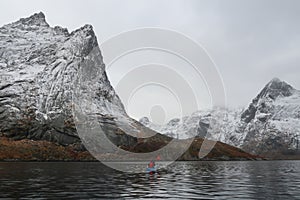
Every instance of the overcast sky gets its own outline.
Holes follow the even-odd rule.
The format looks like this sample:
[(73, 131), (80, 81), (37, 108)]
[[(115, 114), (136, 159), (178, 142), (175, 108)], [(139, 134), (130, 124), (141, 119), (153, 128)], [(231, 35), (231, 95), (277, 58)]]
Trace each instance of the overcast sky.
[(30, 0), (23, 1), (7, 0), (2, 0), (0, 8), (0, 26), (40, 11), (45, 13), (47, 21), (51, 26), (58, 25), (66, 27), (71, 31), (80, 27), (85, 24), (92, 24), (97, 35), (100, 44), (118, 33), (137, 28), (148, 27), (157, 27), (175, 30), (193, 39), (204, 46), (216, 64), (223, 79), (226, 92), (228, 105), (232, 107), (247, 106), (265, 84), (275, 76), (289, 83), (296, 88), (300, 89), (300, 1), (296, 0), (218, 0), (209, 0), (205, 1), (197, 0), (166, 1), (160, 0), (116, 0), (98, 1), (87, 0), (83, 1), (73, 0), (46, 1), (38, 0), (34, 1)]

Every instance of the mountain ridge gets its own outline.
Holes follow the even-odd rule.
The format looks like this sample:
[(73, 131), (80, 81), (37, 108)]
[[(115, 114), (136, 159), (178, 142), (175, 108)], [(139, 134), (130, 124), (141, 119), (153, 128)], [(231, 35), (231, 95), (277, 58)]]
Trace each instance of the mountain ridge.
[[(215, 109), (206, 112), (202, 111), (196, 111), (190, 116), (183, 117), (183, 119), (176, 119), (171, 120), (165, 125), (161, 126), (151, 123), (149, 119), (143, 118), (140, 120), (142, 123), (147, 122), (145, 125), (157, 131), (173, 137), (180, 136), (185, 138), (197, 136), (204, 137), (209, 139), (214, 138), (218, 138), (218, 140), (234, 146), (239, 147), (248, 152), (272, 158), (287, 158), (291, 156), (294, 158), (300, 159), (299, 147), (300, 131), (300, 99), (300, 92), (287, 83), (277, 78), (274, 78), (266, 84), (252, 101), (246, 109), (239, 110), (224, 108)], [(221, 135), (212, 130), (208, 131), (211, 123), (218, 124)], [(177, 123), (169, 123), (175, 120)]]

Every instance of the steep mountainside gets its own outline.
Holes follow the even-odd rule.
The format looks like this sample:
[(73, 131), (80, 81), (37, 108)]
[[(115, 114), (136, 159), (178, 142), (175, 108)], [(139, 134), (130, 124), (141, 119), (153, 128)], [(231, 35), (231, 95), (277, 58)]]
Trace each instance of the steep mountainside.
[[(247, 109), (243, 111), (218, 108), (206, 112), (198, 111), (182, 119), (174, 119), (169, 121), (166, 125), (161, 126), (151, 123), (148, 118), (143, 118), (139, 121), (150, 128), (173, 137), (186, 138), (196, 136), (204, 137), (221, 141), (241, 148), (249, 152), (276, 158), (283, 158), (292, 155), (299, 155), (300, 119), (300, 92), (288, 84), (274, 77), (262, 90), (252, 102)], [(219, 126), (219, 132), (212, 130), (212, 124)]]
[(295, 153), (299, 150), (300, 124), (300, 92), (288, 84), (276, 78), (269, 82), (241, 115), (241, 121), (245, 123), (242, 127), (247, 134), (242, 145), (241, 145), (245, 150), (261, 154), (276, 155), (277, 153), (286, 154)]
[[(0, 28), (0, 72), (1, 76), (0, 89), (0, 133), (5, 136), (12, 137), (16, 139), (26, 138), (47, 140), (66, 145), (79, 141), (73, 120), (72, 109), (72, 93), (75, 82), (80, 74), (89, 71), (98, 75), (97, 79), (94, 79), (93, 88), (98, 94), (97, 100), (95, 98), (96, 106), (104, 120), (113, 121), (114, 117), (118, 116), (122, 116), (130, 121), (119, 98), (110, 84), (105, 73), (105, 68), (95, 34), (91, 26), (87, 25), (70, 33), (65, 29), (57, 26), (53, 28), (46, 23), (44, 13), (38, 13), (26, 18), (20, 19), (19, 21), (6, 25)], [(134, 137), (126, 141), (135, 142)], [(115, 134), (111, 135), (115, 138)]]

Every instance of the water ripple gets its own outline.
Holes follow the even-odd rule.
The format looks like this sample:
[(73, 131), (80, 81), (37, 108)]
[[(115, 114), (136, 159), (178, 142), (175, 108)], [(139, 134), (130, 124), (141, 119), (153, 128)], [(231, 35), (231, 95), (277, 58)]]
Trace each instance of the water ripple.
[[(284, 199), (300, 199), (300, 161), (266, 161), (248, 162), (244, 161), (224, 162), (212, 161), (214, 162), (178, 162), (171, 165), (164, 169), (161, 169), (159, 174), (149, 175), (144, 173), (138, 174), (127, 174), (113, 170), (104, 166), (100, 163), (57, 163), (53, 162), (45, 163), (32, 162), (18, 163), (0, 163), (0, 197), (7, 198), (25, 198), (46, 199), (50, 198), (103, 199), (111, 198), (120, 199), (159, 199), (163, 198), (176, 199)], [(137, 167), (139, 166), (135, 163), (121, 163)], [(139, 163), (140, 165), (145, 166), (145, 163)]]

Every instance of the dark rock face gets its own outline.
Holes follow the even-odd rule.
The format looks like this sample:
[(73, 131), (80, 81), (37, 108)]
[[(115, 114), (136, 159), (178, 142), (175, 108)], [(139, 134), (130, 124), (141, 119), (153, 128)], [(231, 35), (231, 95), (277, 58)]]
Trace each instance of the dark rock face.
[(87, 67), (87, 65), (82, 65), (85, 59), (89, 59), (89, 55), (93, 50), (95, 55), (89, 64), (94, 66), (93, 68), (99, 76), (99, 81), (93, 85), (98, 93), (100, 102), (96, 104), (109, 114), (108, 104), (116, 107), (115, 111), (121, 115), (127, 116), (120, 100), (113, 89), (108, 80), (105, 71), (105, 67), (92, 26), (87, 25), (70, 33), (65, 29), (57, 26), (53, 28), (46, 23), (44, 13), (37, 13), (27, 18), (23, 18), (16, 22), (0, 27), (0, 134), (17, 139), (21, 139), (25, 138), (51, 141), (66, 145), (80, 141), (75, 128), (72, 111), (72, 93), (74, 85), (81, 67)]
[(207, 135), (209, 127), (210, 127), (210, 124), (206, 122), (199, 121), (199, 127), (197, 133), (198, 131), (197, 135), (202, 138), (205, 138), (206, 134)]
[(140, 119), (139, 122), (144, 125), (147, 126), (150, 122), (148, 118), (149, 117), (144, 117)]

